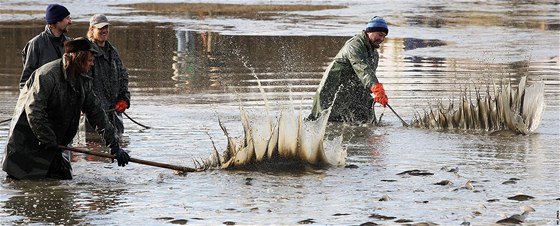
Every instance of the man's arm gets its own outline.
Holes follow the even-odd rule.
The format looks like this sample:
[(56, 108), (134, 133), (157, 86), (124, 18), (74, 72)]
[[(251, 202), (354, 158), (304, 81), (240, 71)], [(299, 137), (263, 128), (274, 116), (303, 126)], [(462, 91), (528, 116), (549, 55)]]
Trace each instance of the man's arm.
[(56, 135), (52, 127), (53, 126), (48, 118), (47, 108), (49, 99), (55, 87), (55, 82), (52, 76), (36, 74), (36, 70), (31, 76), (34, 81), (29, 88), (29, 94), (24, 107), (30, 127), (34, 134), (38, 139), (42, 145), (57, 145), (57, 140)]
[(350, 43), (346, 48), (345, 54), (356, 74), (366, 88), (372, 87), (374, 84), (379, 83), (376, 74), (377, 64), (378, 58), (376, 58), (369, 60), (370, 56), (367, 53), (366, 46), (357, 42)]
[(28, 80), (31, 75), (38, 67), (40, 55), (39, 54), (40, 49), (38, 44), (37, 42), (32, 40), (33, 41), (28, 42), (24, 48), (21, 53), (22, 55), (23, 70), (21, 76), (19, 86), (20, 84), (20, 90), (24, 86), (26, 81)]
[(129, 79), (129, 74), (127, 70), (124, 66), (117, 50), (115, 49), (117, 69), (118, 73), (119, 85), (119, 92), (118, 96), (119, 100), (123, 100), (127, 103), (127, 107), (131, 106), (130, 105), (130, 93), (128, 89)]

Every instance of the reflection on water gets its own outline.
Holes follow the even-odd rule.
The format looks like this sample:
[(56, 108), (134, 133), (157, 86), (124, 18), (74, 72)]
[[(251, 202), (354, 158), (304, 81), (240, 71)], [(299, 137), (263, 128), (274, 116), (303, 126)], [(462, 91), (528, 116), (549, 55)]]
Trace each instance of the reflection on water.
[[(416, 10), (424, 13), (417, 13), (406, 16), (405, 19), (408, 24), (423, 27), (441, 28), (446, 27), (469, 26), (477, 25), (484, 26), (502, 26), (512, 28), (554, 30), (559, 30), (560, 27), (558, 21), (548, 20), (542, 20), (535, 18), (527, 18), (526, 15), (539, 15), (542, 17), (550, 17), (560, 9), (556, 6), (545, 6), (531, 2), (496, 1), (484, 7), (486, 9), (490, 8), (495, 12), (489, 12), (486, 10), (480, 10), (482, 7), (472, 7), (479, 3), (473, 2), (463, 2), (467, 5), (458, 8), (456, 4), (438, 3), (434, 3), (421, 6)], [(500, 12), (507, 11), (507, 13)]]
[[(174, 30), (154, 24), (134, 25), (125, 28), (118, 24), (112, 28), (110, 39), (120, 51), (127, 66), (131, 71), (131, 90), (142, 93), (191, 93), (233, 93), (238, 92), (246, 94), (244, 98), (257, 98), (258, 89), (252, 73), (256, 74), (261, 80), (267, 92), (286, 98), (285, 92), (290, 89), (296, 96), (296, 100), (310, 101), (309, 94), (314, 92), (325, 68), (330, 60), (349, 37), (303, 36), (226, 36), (211, 32), (196, 32), (185, 30)], [(386, 84), (391, 102), (395, 106), (411, 102), (423, 106), (428, 105), (415, 99), (429, 99), (433, 97), (459, 98), (458, 89), (483, 80), (493, 80), (498, 81), (503, 78), (512, 78), (514, 83), (524, 75), (529, 75), (529, 81), (543, 80), (554, 89), (547, 89), (547, 105), (559, 106), (553, 92), (558, 85), (554, 83), (557, 72), (557, 60), (538, 59), (500, 64), (472, 61), (464, 59), (423, 57), (406, 54), (408, 50), (428, 49), (445, 46), (446, 42), (442, 40), (425, 40), (414, 38), (393, 38), (389, 37), (380, 50), (381, 60), (378, 72), (379, 79)], [(28, 39), (41, 31), (41, 26), (36, 26), (16, 28), (1, 27), (2, 32), (14, 34), (2, 44), (4, 60), (0, 61), (0, 92), (17, 96), (17, 90), (12, 84), (18, 79), (21, 68), (20, 50)], [(75, 38), (86, 33), (82, 26), (75, 24), (69, 34)], [(9, 115), (11, 111), (9, 99), (2, 98), (2, 115)], [(205, 99), (212, 102), (216, 101), (215, 97)], [(134, 37), (146, 37), (131, 42)]]
[[(320, 224), (359, 224), (367, 221), (394, 225), (394, 221), (369, 217), (375, 214), (413, 220), (417, 222), (428, 221), (448, 225), (457, 225), (464, 221), (477, 225), (491, 224), (500, 219), (498, 215), (517, 213), (520, 205), (530, 205), (537, 210), (528, 217), (529, 224), (552, 224), (557, 207), (559, 170), (558, 166), (560, 87), (558, 58), (532, 59), (503, 63), (475, 61), (462, 54), (439, 56), (438, 50), (454, 51), (455, 42), (438, 38), (429, 39), (389, 37), (380, 50), (381, 60), (378, 70), (379, 79), (385, 84), (391, 105), (405, 120), (410, 120), (415, 112), (436, 101), (458, 100), (463, 89), (473, 85), (508, 78), (514, 83), (527, 74), (529, 84), (542, 80), (545, 84), (545, 100), (547, 105), (541, 125), (535, 134), (529, 136), (491, 135), (472, 132), (403, 128), (396, 117), (387, 109), (375, 113), (384, 113), (381, 127), (332, 124), (327, 129), (327, 135), (343, 133), (348, 155), (347, 168), (337, 167), (293, 173), (246, 171), (212, 171), (175, 177), (169, 170), (134, 164), (121, 168), (106, 161), (92, 161), (79, 157), (73, 163), (75, 180), (61, 183), (37, 182), (28, 186), (3, 182), (0, 194), (0, 224), (34, 223), (73, 224), (163, 224), (175, 220), (201, 224), (220, 224), (227, 222), (246, 224), (296, 224), (309, 218)], [(215, 145), (223, 151), (227, 144), (217, 121), (218, 115), (233, 136), (243, 134), (239, 116), (239, 102), (254, 114), (264, 114), (264, 104), (254, 74), (260, 79), (273, 111), (278, 111), (284, 102), (290, 102), (305, 113), (310, 110), (311, 100), (326, 66), (349, 37), (307, 36), (262, 36), (232, 35), (176, 29), (164, 24), (116, 24), (112, 27), (110, 40), (119, 50), (130, 73), (131, 107), (127, 112), (136, 120), (153, 128), (146, 130), (125, 119), (127, 147), (133, 157), (166, 163), (189, 166), (194, 158), (206, 158)], [(7, 34), (0, 43), (0, 119), (10, 118), (18, 95), (17, 82), (22, 68), (18, 53), (28, 39), (41, 31), (44, 25), (15, 26), (0, 24), (0, 34)], [(524, 193), (538, 198), (523, 203), (506, 199), (517, 193)], [(399, 176), (400, 172), (414, 169), (430, 171), (432, 176)], [(84, 36), (86, 24), (75, 23), (70, 32), (73, 37)], [(0, 125), (0, 146), (5, 145), (8, 125)], [(472, 181), (476, 191), (455, 189), (464, 185), (468, 181)], [(427, 57), (415, 54), (421, 51), (430, 52), (439, 57)], [(454, 182), (448, 186), (433, 185), (445, 179)], [(502, 184), (511, 178), (518, 178), (515, 184)], [(391, 197), (391, 201), (378, 201), (385, 194)], [(47, 209), (62, 204), (61, 212)], [(448, 167), (459, 171), (447, 172)]]
[(174, 76), (171, 78), (175, 81), (182, 82), (177, 84), (180, 88), (192, 82), (194, 83), (199, 87), (207, 87), (219, 84), (219, 82), (215, 76), (211, 77), (207, 77), (207, 73), (220, 69), (213, 64), (218, 63), (212, 55), (212, 39), (213, 33), (205, 32), (196, 33), (192, 31), (178, 30), (176, 31), (177, 43), (177, 49), (173, 58), (173, 62), (172, 67), (174, 71)]
[[(120, 204), (119, 196), (124, 194), (122, 189), (112, 189), (80, 186), (75, 184), (70, 186), (62, 181), (12, 181), (8, 179), (3, 182), (1, 188), (5, 194), (9, 194), (9, 197), (3, 201), (2, 212), (1, 216), (9, 218), (11, 223), (16, 224), (46, 224), (69, 225), (83, 224), (87, 220), (87, 216), (91, 214), (103, 214), (109, 212)], [(5, 223), (8, 221), (1, 221)]]

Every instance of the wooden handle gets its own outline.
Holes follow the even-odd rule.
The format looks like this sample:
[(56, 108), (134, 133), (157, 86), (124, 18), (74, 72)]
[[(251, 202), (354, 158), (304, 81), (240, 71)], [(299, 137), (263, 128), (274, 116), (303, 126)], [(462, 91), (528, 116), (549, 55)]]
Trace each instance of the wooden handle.
[(396, 112), (388, 103), (387, 105), (390, 109), (400, 120), (405, 127), (409, 127), (408, 123), (405, 122)]
[[(160, 163), (156, 162), (133, 158), (130, 158), (129, 162), (133, 162), (141, 164), (164, 168), (175, 170), (183, 172), (196, 172), (200, 171), (200, 170), (193, 168), (186, 167), (173, 165), (164, 163)], [(116, 158), (112, 155), (107, 153), (91, 151), (83, 149), (58, 145), (59, 148), (68, 150), (81, 153), (97, 156), (102, 157), (113, 159), (115, 159)]]

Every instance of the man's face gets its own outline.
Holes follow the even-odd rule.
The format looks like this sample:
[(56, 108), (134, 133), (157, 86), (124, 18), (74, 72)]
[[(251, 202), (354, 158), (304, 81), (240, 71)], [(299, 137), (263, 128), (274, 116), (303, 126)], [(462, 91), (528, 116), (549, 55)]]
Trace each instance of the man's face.
[(105, 42), (108, 40), (109, 36), (109, 25), (107, 25), (101, 28), (93, 27), (91, 28), (93, 32), (93, 37), (96, 42)]
[(67, 17), (60, 21), (55, 24), (55, 28), (59, 30), (63, 33), (67, 33), (68, 31), (69, 26), (73, 25), (72, 24), (72, 21), (70, 17), (71, 16), (67, 16)]
[(87, 59), (82, 65), (82, 73), (87, 73), (94, 65), (94, 60), (93, 53), (89, 51), (88, 52)]
[(383, 42), (387, 34), (383, 32), (368, 32), (367, 35), (370, 42), (375, 48), (379, 48), (381, 43)]

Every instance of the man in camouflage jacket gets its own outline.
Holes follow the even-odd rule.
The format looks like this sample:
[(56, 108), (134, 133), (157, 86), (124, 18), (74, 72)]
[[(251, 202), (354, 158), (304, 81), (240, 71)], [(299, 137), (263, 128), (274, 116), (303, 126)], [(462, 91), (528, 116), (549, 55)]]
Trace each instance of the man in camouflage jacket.
[[(382, 85), (378, 80), (376, 76), (376, 71), (379, 60), (379, 54), (376, 50), (383, 41), (388, 33), (387, 23), (380, 17), (373, 17), (369, 21), (365, 30), (348, 40), (335, 57), (327, 68), (317, 91), (314, 97), (313, 108), (311, 113), (308, 119), (315, 120), (327, 109), (332, 106), (329, 121), (350, 122), (365, 122), (371, 120), (371, 108), (374, 100), (384, 106), (389, 102)], [(375, 93), (375, 98), (371, 98), (371, 93)]]

